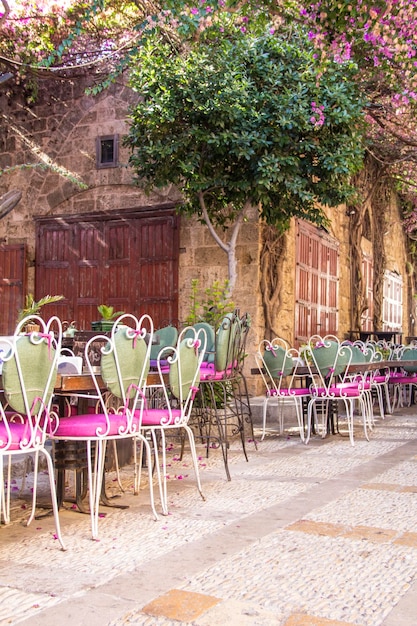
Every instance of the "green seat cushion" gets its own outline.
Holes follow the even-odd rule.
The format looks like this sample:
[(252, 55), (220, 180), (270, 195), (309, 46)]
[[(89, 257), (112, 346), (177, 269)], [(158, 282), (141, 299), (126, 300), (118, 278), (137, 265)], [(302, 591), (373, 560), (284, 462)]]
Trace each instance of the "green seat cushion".
[(328, 377), (332, 372), (336, 377), (344, 372), (351, 356), (350, 348), (341, 345), (335, 341), (325, 341), (325, 346), (315, 347), (313, 351), (314, 355), (314, 360), (323, 377)]
[(194, 380), (194, 386), (198, 386), (200, 379), (198, 368), (200, 358), (198, 352), (195, 347), (190, 345), (190, 340), (186, 338), (181, 341), (178, 350), (178, 358), (170, 365), (169, 378), (170, 389), (176, 398), (186, 399)]
[(57, 365), (55, 364), (53, 373), (50, 381), (49, 388), (45, 394), (46, 387), (55, 355), (55, 349), (44, 339), (38, 344), (32, 343), (29, 336), (21, 335), (16, 342), (16, 350), (22, 374), (22, 381), (19, 376), (16, 354), (9, 360), (4, 362), (2, 373), (3, 386), (6, 400), (13, 409), (23, 414), (27, 413), (24, 400), (23, 390), (26, 390), (27, 399), (29, 410), (32, 409), (32, 414), (36, 414), (42, 404), (37, 403), (33, 408), (32, 405), (35, 399), (44, 397), (44, 401), (47, 405), (53, 393), (56, 380)]
[(281, 378), (281, 376), (287, 376), (291, 374), (294, 368), (294, 363), (292, 358), (288, 355), (286, 350), (281, 346), (276, 346), (271, 349), (265, 349), (263, 356), (263, 361), (271, 376), (275, 379)]
[[(405, 348), (402, 354), (401, 359), (403, 361), (417, 360), (417, 349), (415, 348)], [(417, 371), (417, 363), (414, 365), (404, 365), (403, 368), (406, 372), (411, 373), (416, 373)]]
[[(163, 348), (171, 346), (175, 347), (177, 342), (178, 336), (178, 331), (176, 327), (172, 326), (167, 326), (156, 331), (155, 336), (159, 339), (158, 343), (151, 346), (151, 353), (150, 358), (153, 360), (157, 359), (160, 352)], [(170, 354), (166, 350), (166, 357)], [(165, 358), (165, 352), (164, 355)]]
[[(144, 382), (140, 377), (143, 370), (143, 377), (145, 380), (149, 370), (149, 359), (146, 359), (147, 353), (147, 346), (145, 340), (140, 338), (135, 339), (127, 336), (128, 329), (123, 328), (116, 332), (114, 336), (114, 350), (102, 354), (101, 359), (101, 376), (107, 387), (112, 394), (119, 398), (124, 398), (128, 390), (131, 385), (137, 385), (142, 386)], [(121, 381), (118, 374), (116, 360), (116, 354), (119, 362)], [(136, 391), (134, 388), (129, 396), (134, 396)]]

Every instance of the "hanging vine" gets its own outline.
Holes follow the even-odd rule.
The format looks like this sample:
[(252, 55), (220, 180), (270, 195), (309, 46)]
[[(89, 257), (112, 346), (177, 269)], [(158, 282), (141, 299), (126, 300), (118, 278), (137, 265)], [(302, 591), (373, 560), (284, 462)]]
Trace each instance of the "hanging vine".
[(280, 303), (280, 296), (284, 278), (282, 269), (285, 256), (287, 249), (287, 238), (286, 233), (280, 232), (274, 227), (263, 223), (261, 227), (260, 279), (260, 286), (265, 325), (265, 338), (271, 339), (279, 334), (274, 327), (275, 315)]
[(384, 273), (386, 262), (384, 243), (385, 221), (385, 209), (389, 201), (389, 183), (385, 177), (386, 169), (377, 161), (368, 155), (364, 168), (356, 178), (355, 185), (358, 190), (362, 200), (355, 205), (349, 207), (347, 212), (350, 216), (349, 240), (351, 267), (351, 330), (360, 331), (362, 327), (362, 315), (369, 305), (367, 297), (362, 265), (362, 250), (361, 241), (364, 233), (365, 218), (368, 210), (371, 217), (370, 237), (372, 242), (374, 265), (373, 292), (374, 296), (373, 327), (378, 330), (382, 325), (382, 310)]

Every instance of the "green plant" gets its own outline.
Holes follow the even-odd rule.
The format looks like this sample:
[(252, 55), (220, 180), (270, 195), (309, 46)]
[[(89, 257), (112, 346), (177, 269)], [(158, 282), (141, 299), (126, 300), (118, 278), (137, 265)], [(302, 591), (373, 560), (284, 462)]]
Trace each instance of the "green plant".
[(64, 299), (64, 295), (47, 295), (43, 297), (36, 302), (32, 293), (28, 293), (25, 298), (25, 302), (24, 307), (21, 308), (18, 313), (18, 322), (30, 315), (41, 315), (41, 310), (44, 305), (53, 303)]
[(222, 283), (216, 280), (210, 287), (208, 287), (200, 294), (199, 279), (191, 279), (190, 309), (188, 315), (185, 320), (186, 324), (191, 325), (203, 321), (208, 323), (215, 327), (217, 327), (226, 314), (235, 311), (235, 303), (229, 299), (229, 281), (226, 280)]
[(102, 320), (108, 321), (112, 321), (125, 313), (122, 311), (115, 311), (113, 306), (109, 306), (104, 304), (100, 304), (97, 308)]

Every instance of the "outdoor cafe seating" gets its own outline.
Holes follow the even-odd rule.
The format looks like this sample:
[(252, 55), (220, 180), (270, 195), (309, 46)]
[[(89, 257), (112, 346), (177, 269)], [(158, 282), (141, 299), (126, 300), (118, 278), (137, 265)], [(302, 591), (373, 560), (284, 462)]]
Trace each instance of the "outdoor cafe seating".
[[(0, 402), (0, 515), (6, 524), (10, 522), (10, 497), (11, 483), (10, 464), (12, 455), (34, 455), (34, 481), (31, 514), (27, 522), (29, 524), (34, 520), (37, 494), (38, 462), (40, 454), (45, 458), (48, 472), (52, 507), (55, 523), (56, 535), (63, 550), (65, 547), (61, 533), (55, 486), (53, 460), (46, 444), (52, 415), (50, 412), (57, 369), (57, 364), (62, 338), (62, 326), (59, 318), (53, 317), (46, 323), (41, 317), (33, 316), (39, 326), (40, 331), (30, 334), (22, 333), (28, 319), (22, 320), (17, 326), (10, 344), (10, 351), (3, 354), (2, 382), (6, 408)], [(4, 459), (8, 468), (6, 485), (3, 473)]]
[[(99, 510), (104, 472), (106, 445), (108, 441), (127, 439), (140, 439), (147, 452), (148, 468), (152, 468), (152, 457), (149, 443), (143, 433), (135, 413), (143, 406), (145, 399), (146, 378), (149, 370), (151, 342), (144, 341), (146, 337), (153, 334), (153, 321), (147, 314), (138, 319), (134, 315), (126, 314), (117, 319), (121, 326), (114, 326), (110, 337), (103, 336), (104, 346), (102, 350), (99, 372), (91, 355), (91, 345), (98, 337), (92, 337), (87, 343), (85, 349), (85, 358), (94, 387), (95, 395), (98, 399), (98, 410), (94, 413), (81, 413), (71, 416), (56, 416), (51, 426), (49, 436), (55, 441), (84, 441), (87, 448), (87, 468), (89, 503), (92, 538), (98, 539), (99, 532), (98, 528)], [(151, 477), (149, 481), (151, 507), (155, 520), (159, 518), (154, 505), (153, 482)], [(106, 391), (110, 391), (116, 402), (116, 406), (109, 406)], [(105, 390), (100, 383), (99, 375), (105, 384)], [(134, 325), (128, 327), (129, 322)]]
[[(106, 452), (108, 442), (129, 440), (134, 450), (140, 448), (140, 460), (134, 455), (135, 472), (142, 473), (142, 450), (146, 450), (146, 463), (149, 473), (150, 503), (154, 518), (158, 519), (153, 497), (153, 469), (156, 474), (163, 514), (168, 514), (166, 446), (165, 438), (168, 433), (175, 434), (182, 430), (188, 436), (196, 477), (198, 491), (203, 499), (193, 432), (188, 422), (199, 383), (202, 361), (206, 352), (206, 333), (204, 329), (185, 328), (179, 335), (175, 346), (164, 346), (159, 351), (155, 370), (149, 369), (154, 324), (147, 314), (139, 318), (126, 314), (119, 318), (110, 333), (90, 336), (84, 347), (84, 360), (89, 372), (79, 372), (78, 358), (71, 372), (66, 372), (74, 353), (61, 355), (62, 327), (58, 318), (52, 318), (48, 325), (40, 320), (41, 332), (22, 332), (26, 319), (19, 326), (3, 361), (3, 386), (7, 402), (15, 421), (9, 420), (9, 413), (0, 405), (1, 454), (9, 459), (11, 454), (35, 452), (35, 484), (40, 451), (46, 456), (50, 479), (51, 498), (58, 538), (64, 549), (60, 530), (58, 510), (63, 494), (56, 494), (53, 463), (48, 438), (53, 444), (52, 450), (55, 454), (59, 446), (77, 442), (83, 446), (87, 477), (76, 487), (79, 491), (77, 503), (88, 494), (92, 539), (99, 538), (99, 506), (103, 504)], [(6, 481), (2, 472), (0, 486), (0, 512), (6, 524), (10, 519), (10, 475)], [(35, 486), (29, 523), (35, 517), (37, 495)], [(78, 398), (77, 407), (59, 400), (67, 397)], [(57, 474), (65, 474), (66, 466), (64, 462)], [(95, 409), (83, 412), (88, 404)], [(57, 411), (51, 410), (53, 397)], [(97, 344), (101, 358), (97, 361)], [(62, 370), (58, 374), (58, 362)], [(88, 512), (81, 506), (80, 512)], [(20, 397), (20, 386), (24, 395)], [(71, 381), (77, 381), (74, 388)]]

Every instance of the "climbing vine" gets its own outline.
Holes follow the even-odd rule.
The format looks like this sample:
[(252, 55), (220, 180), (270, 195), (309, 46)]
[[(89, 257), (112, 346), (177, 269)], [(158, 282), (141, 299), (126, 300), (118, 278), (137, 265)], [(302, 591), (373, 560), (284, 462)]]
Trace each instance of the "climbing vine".
[(265, 326), (265, 337), (271, 339), (279, 334), (274, 328), (274, 319), (278, 311), (281, 299), (281, 291), (283, 283), (283, 263), (287, 248), (287, 234), (279, 231), (274, 227), (262, 222), (261, 229), (260, 275), (260, 286)]

